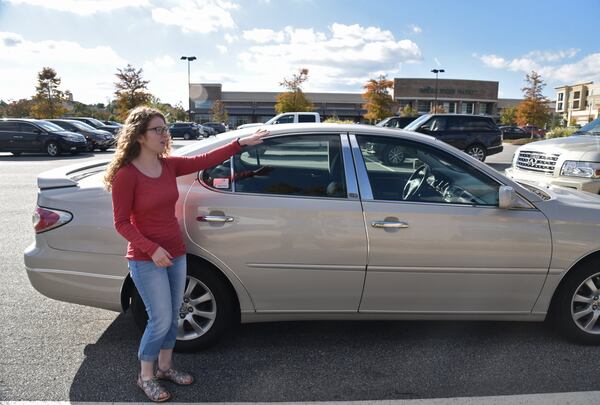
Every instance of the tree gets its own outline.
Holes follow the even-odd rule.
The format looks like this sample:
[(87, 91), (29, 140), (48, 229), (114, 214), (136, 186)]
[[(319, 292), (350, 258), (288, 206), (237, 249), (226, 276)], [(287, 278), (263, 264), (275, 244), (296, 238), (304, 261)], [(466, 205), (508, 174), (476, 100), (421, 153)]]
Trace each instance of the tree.
[(399, 115), (403, 117), (410, 117), (417, 116), (418, 114), (418, 112), (413, 108), (412, 104), (407, 104), (406, 106), (399, 111)]
[(29, 117), (31, 114), (31, 109), (33, 104), (32, 100), (26, 99), (19, 99), (21, 100), (12, 101), (6, 104), (3, 114), (4, 116), (9, 117), (17, 118), (22, 117)]
[(49, 67), (44, 67), (38, 74), (38, 83), (36, 86), (36, 94), (32, 97), (33, 103), (30, 113), (34, 118), (58, 118), (68, 111), (64, 105), (67, 100), (64, 94), (60, 89), (61, 80), (57, 75), (56, 71)]
[(508, 107), (503, 109), (500, 118), (500, 123), (504, 125), (508, 125), (512, 126), (516, 124), (516, 119), (517, 107)]
[(289, 91), (278, 94), (276, 98), (275, 110), (279, 113), (294, 111), (302, 112), (303, 111), (313, 111), (314, 107), (310, 100), (306, 97), (302, 91), (301, 86), (308, 78), (309, 70), (304, 68), (299, 70), (298, 74), (294, 74), (291, 79), (284, 78), (282, 82), (280, 82), (280, 86), (284, 87)]
[(216, 100), (213, 105), (212, 107), (211, 114), (211, 120), (215, 122), (223, 123), (227, 123), (229, 120), (229, 116), (224, 103), (220, 100)]
[(362, 107), (368, 111), (364, 116), (364, 118), (370, 121), (378, 121), (393, 114), (391, 108), (394, 102), (392, 97), (387, 90), (393, 88), (394, 84), (393, 80), (388, 80), (385, 75), (381, 75), (376, 79), (371, 79), (362, 87), (366, 90), (361, 97), (367, 101)]
[(185, 121), (188, 117), (186, 110), (182, 107), (180, 103), (174, 107), (167, 103), (161, 102), (159, 98), (151, 95), (148, 105), (161, 111), (165, 118), (167, 122)]
[(538, 73), (533, 70), (531, 73), (527, 74), (525, 78), (526, 86), (521, 89), (524, 95), (524, 101), (517, 106), (516, 115), (516, 120), (519, 125), (534, 125), (542, 128), (549, 118), (549, 114), (546, 107), (548, 100), (542, 93), (546, 84)]
[(143, 69), (136, 70), (132, 65), (128, 64), (124, 69), (118, 69), (116, 75), (118, 80), (115, 84), (116, 89), (115, 93), (116, 99), (115, 101), (117, 106), (116, 110), (118, 118), (124, 121), (130, 110), (140, 105), (148, 104), (151, 100), (151, 94), (148, 92), (147, 85), (149, 81), (143, 80), (142, 75)]

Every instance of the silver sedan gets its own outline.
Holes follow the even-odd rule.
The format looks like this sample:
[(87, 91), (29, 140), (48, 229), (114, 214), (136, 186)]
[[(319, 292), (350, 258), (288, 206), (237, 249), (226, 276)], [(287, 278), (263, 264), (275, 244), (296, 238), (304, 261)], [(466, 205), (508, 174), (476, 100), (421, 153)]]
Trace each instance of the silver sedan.
[[(197, 349), (214, 343), (239, 322), (349, 319), (507, 320), (540, 321), (551, 318), (567, 336), (585, 343), (600, 343), (600, 197), (561, 188), (546, 189), (514, 182), (457, 149), (426, 135), (361, 125), (317, 124), (275, 125), (263, 144), (248, 148), (212, 168), (177, 179), (180, 197), (176, 209), (188, 251), (188, 281), (180, 311), (178, 349)], [(100, 183), (106, 162), (54, 169), (38, 176), (38, 204), (34, 213), (35, 241), (23, 254), (30, 283), (43, 294), (54, 299), (118, 311), (132, 310), (137, 323), (142, 327), (147, 319), (143, 304), (129, 276), (125, 257), (126, 242), (113, 228), (111, 199)], [(174, 153), (189, 156), (201, 153), (252, 131), (248, 129), (225, 133), (187, 145)], [(389, 160), (380, 152), (392, 149), (402, 154), (402, 159)]]

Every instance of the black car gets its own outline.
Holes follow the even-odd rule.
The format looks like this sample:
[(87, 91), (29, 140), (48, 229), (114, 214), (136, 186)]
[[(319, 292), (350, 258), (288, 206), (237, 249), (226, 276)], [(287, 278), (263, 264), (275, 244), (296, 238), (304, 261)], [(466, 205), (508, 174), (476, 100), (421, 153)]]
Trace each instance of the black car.
[(106, 120), (101, 120), (102, 123), (106, 125), (121, 127), (124, 125), (122, 124), (114, 121)]
[(85, 123), (95, 128), (95, 129), (104, 130), (110, 132), (117, 137), (119, 131), (121, 127), (113, 125), (107, 125), (97, 119), (90, 117), (62, 117), (62, 119), (77, 120)]
[(403, 129), (430, 135), (466, 152), (480, 161), (484, 161), (487, 156), (499, 153), (503, 150), (502, 141), (502, 133), (491, 117), (471, 115), (447, 114), (426, 114), (409, 124)]
[(222, 133), (227, 131), (227, 127), (222, 123), (214, 122), (207, 122), (202, 124), (202, 125), (207, 126), (212, 128), (218, 133)]
[(48, 119), (47, 121), (54, 123), (59, 126), (68, 131), (82, 134), (88, 142), (88, 151), (92, 151), (99, 148), (101, 151), (105, 151), (115, 145), (115, 138), (113, 134), (107, 131), (95, 129), (95, 128), (83, 122), (75, 120), (59, 119)]
[(523, 129), (517, 126), (500, 126), (499, 129), (501, 130), (504, 139), (512, 139), (531, 138), (530, 134)]
[(213, 128), (204, 124), (199, 124), (199, 125), (202, 129), (204, 132), (206, 137), (210, 136), (214, 136), (217, 135), (218, 132)]
[(196, 123), (190, 122), (178, 122), (170, 125), (169, 128), (169, 132), (172, 138), (178, 137), (182, 137), (182, 138), (187, 140), (192, 139), (196, 139), (202, 134)]
[(397, 128), (400, 129), (405, 128), (409, 124), (414, 121), (418, 118), (417, 116), (411, 117), (407, 117), (393, 116), (391, 117), (387, 117), (375, 125), (381, 127)]
[(87, 150), (88, 144), (84, 136), (76, 133), (67, 131), (55, 124), (44, 120), (26, 119), (0, 119), (0, 152), (10, 152), (17, 156), (25, 152), (37, 153), (42, 152), (54, 157), (60, 155), (61, 152), (68, 152), (74, 154)]

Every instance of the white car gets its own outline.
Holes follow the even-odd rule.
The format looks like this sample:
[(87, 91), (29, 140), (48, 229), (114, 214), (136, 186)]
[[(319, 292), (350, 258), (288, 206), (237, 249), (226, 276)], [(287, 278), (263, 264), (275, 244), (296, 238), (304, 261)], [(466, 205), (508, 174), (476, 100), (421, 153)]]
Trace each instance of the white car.
[(317, 123), (321, 122), (320, 114), (315, 112), (286, 112), (278, 115), (270, 119), (264, 123), (250, 123), (241, 125), (236, 128), (238, 129), (242, 129), (261, 126), (266, 125), (287, 124), (298, 123)]
[(548, 186), (558, 186), (588, 192), (595, 194), (600, 194), (600, 118), (583, 127), (572, 135), (564, 138), (555, 138), (526, 144), (518, 148), (513, 158), (512, 167), (505, 170), (505, 174), (511, 179)]

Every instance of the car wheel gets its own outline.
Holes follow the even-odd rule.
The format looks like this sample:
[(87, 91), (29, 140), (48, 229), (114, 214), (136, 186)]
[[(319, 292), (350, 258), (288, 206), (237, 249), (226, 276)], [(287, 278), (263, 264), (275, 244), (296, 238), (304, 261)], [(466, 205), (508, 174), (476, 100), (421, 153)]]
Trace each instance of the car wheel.
[(183, 135), (183, 139), (185, 140), (189, 140), (191, 139), (191, 135), (188, 133), (184, 133)]
[(472, 145), (466, 149), (465, 152), (478, 160), (482, 162), (485, 160), (486, 156), (486, 148), (480, 145)]
[(405, 159), (405, 155), (404, 148), (398, 145), (393, 145), (388, 147), (384, 150), (383, 157), (383, 162), (389, 165), (399, 165), (403, 163)]
[(49, 156), (54, 157), (60, 155), (60, 151), (59, 146), (55, 141), (51, 141), (47, 143), (46, 148), (46, 152)]
[(87, 144), (86, 151), (89, 152), (93, 152), (94, 148), (95, 147), (91, 144), (89, 144), (88, 146)]
[[(188, 260), (188, 273), (183, 301), (179, 313), (179, 327), (175, 351), (191, 351), (210, 347), (219, 341), (229, 329), (235, 325), (236, 318), (235, 301), (230, 287), (217, 272), (203, 264)], [(147, 315), (144, 304), (138, 292), (134, 289), (131, 306), (136, 325), (142, 330), (146, 329)]]
[(574, 270), (567, 277), (561, 286), (555, 298), (552, 309), (552, 317), (558, 328), (566, 337), (579, 343), (600, 345), (600, 267), (590, 262)]

